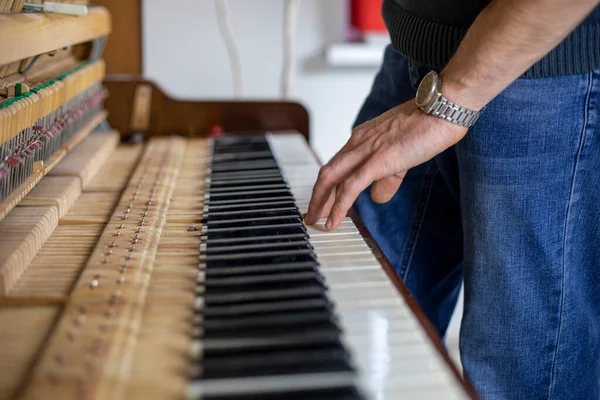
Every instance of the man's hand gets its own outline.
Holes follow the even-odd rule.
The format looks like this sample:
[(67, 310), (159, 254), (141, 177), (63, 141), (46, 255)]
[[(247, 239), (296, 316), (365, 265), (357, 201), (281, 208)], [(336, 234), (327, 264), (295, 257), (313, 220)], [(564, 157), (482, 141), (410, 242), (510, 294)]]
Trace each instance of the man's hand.
[[(492, 0), (480, 14), (467, 32), (456, 52), (442, 72), (444, 79), (442, 93), (451, 101), (474, 110), (480, 109), (559, 43), (599, 4), (600, 0)], [(375, 181), (371, 194), (373, 200), (379, 203), (389, 201), (398, 189), (408, 169), (425, 162), (459, 141), (466, 133), (467, 129), (421, 112), (411, 100), (356, 128), (351, 138), (335, 157), (321, 169), (313, 193), (305, 220), (309, 224), (315, 224), (320, 217), (328, 216), (326, 229), (335, 229), (360, 193)]]
[(354, 130), (351, 138), (341, 150), (321, 169), (314, 188), (305, 220), (307, 224), (313, 224), (323, 217), (328, 217), (325, 227), (329, 230), (336, 229), (360, 193), (375, 181), (370, 197), (377, 203), (384, 203), (390, 200), (399, 188), (408, 169), (427, 161), (461, 140), (467, 132), (467, 128), (452, 124), (439, 118), (426, 114), (417, 108), (415, 101), (411, 100), (392, 109), (376, 118), (361, 125)]

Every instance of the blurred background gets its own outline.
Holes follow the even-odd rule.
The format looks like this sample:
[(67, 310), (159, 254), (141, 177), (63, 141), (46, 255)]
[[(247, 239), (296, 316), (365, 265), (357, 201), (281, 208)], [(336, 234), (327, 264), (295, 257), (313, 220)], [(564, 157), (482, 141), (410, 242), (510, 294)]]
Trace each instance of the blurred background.
[[(107, 6), (113, 15), (114, 24), (112, 37), (120, 40), (109, 40), (105, 56), (110, 74), (135, 74), (154, 81), (170, 96), (183, 100), (231, 99), (235, 97), (246, 100), (282, 100), (282, 77), (285, 61), (289, 61), (287, 72), (289, 76), (288, 100), (300, 102), (310, 114), (310, 144), (323, 162), (328, 161), (349, 138), (353, 121), (368, 92), (379, 67), (385, 46), (389, 41), (380, 16), (381, 0), (293, 0), (295, 10), (286, 9), (286, 0), (122, 0), (98, 0), (93, 2)], [(462, 297), (445, 341), (451, 355), (458, 363), (458, 328), (462, 311)], [(241, 73), (241, 94), (235, 91), (235, 72), (227, 43), (236, 47)], [(233, 42), (227, 42), (227, 26), (232, 28)], [(230, 22), (224, 24), (224, 17)]]
[[(94, 2), (108, 6), (112, 13), (115, 25), (112, 37), (131, 38), (130, 43), (116, 43), (109, 39), (106, 57), (110, 73), (141, 73), (144, 77), (155, 81), (168, 94), (181, 99), (231, 99), (234, 95), (233, 76), (226, 46), (219, 28), (216, 3), (212, 0), (127, 0), (103, 0)], [(353, 120), (369, 89), (380, 62), (387, 34), (366, 34), (371, 43), (347, 43), (361, 40), (361, 32), (351, 25), (351, 0), (301, 0), (295, 16), (293, 63), (290, 100), (301, 102), (308, 110), (310, 115), (311, 144), (323, 161), (328, 160), (347, 140)], [(284, 48), (285, 0), (228, 0), (228, 13), (239, 55), (243, 84), (242, 99), (279, 100)], [(366, 5), (380, 20), (362, 26), (383, 26), (379, 14), (381, 0), (357, 1)], [(134, 12), (136, 2), (141, 4), (140, 22)], [(138, 39), (134, 36), (137, 24), (141, 24), (142, 37)], [(141, 41), (141, 55), (134, 54), (137, 40)], [(129, 26), (121, 26), (120, 19), (131, 20)]]

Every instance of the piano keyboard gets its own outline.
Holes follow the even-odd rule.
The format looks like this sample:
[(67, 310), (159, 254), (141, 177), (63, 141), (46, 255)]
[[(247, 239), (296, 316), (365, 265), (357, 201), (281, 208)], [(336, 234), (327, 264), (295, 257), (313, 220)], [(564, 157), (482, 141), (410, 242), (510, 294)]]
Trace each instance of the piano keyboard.
[(319, 165), (301, 137), (294, 135), (278, 135), (265, 137), (225, 138), (214, 142), (206, 191), (202, 231), (198, 306), (195, 325), (197, 371), (189, 388), (190, 397), (208, 399), (296, 398), (301, 399), (385, 399), (408, 398), (454, 399), (465, 398), (463, 389), (404, 302), (349, 217), (336, 232), (327, 232), (321, 223), (312, 227), (305, 227), (300, 217), (306, 210)]
[[(329, 295), (335, 307), (335, 313), (343, 330), (342, 339), (353, 359), (357, 378), (355, 383), (367, 399), (463, 399), (468, 397), (463, 386), (431, 341), (421, 324), (388, 276), (350, 218), (346, 218), (336, 231), (325, 231), (323, 219), (316, 226), (307, 228), (322, 274), (329, 288)], [(279, 135), (267, 137), (301, 212), (305, 214), (320, 165), (301, 136), (295, 135)]]
[[(16, 359), (15, 344), (33, 346), (19, 353), (17, 368), (11, 367), (20, 384), (24, 399), (123, 399), (127, 398), (224, 400), (291, 399), (463, 399), (471, 397), (445, 357), (440, 353), (349, 217), (335, 232), (324, 231), (323, 223), (306, 227), (300, 217), (306, 210), (319, 165), (302, 137), (293, 133), (261, 136), (225, 137), (219, 140), (168, 138), (151, 139), (143, 150), (122, 145), (112, 153), (85, 144), (55, 170), (69, 176), (77, 176), (84, 184), (79, 198), (57, 203), (62, 215), (56, 227), (21, 277), (8, 290), (8, 297), (31, 305), (23, 310), (8, 308), (0, 316), (0, 324), (19, 317), (24, 326), (38, 326), (24, 342), (11, 332), (12, 342), (0, 343), (0, 352)], [(65, 185), (65, 193), (47, 192), (42, 199), (49, 205), (68, 196), (70, 185)], [(74, 167), (81, 160), (107, 159), (104, 168)], [(49, 331), (47, 341), (36, 330)], [(98, 136), (86, 139), (91, 144)]]

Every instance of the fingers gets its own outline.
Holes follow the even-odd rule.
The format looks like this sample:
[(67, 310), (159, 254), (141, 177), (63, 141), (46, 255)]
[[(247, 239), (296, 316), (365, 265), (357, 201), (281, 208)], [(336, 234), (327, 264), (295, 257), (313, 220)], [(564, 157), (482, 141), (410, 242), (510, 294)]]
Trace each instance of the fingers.
[(374, 202), (378, 204), (382, 204), (390, 201), (399, 188), (406, 174), (405, 172), (389, 176), (376, 181), (371, 189), (371, 197)]
[(304, 218), (307, 224), (315, 224), (322, 215), (328, 215), (324, 213), (326, 204), (331, 197), (334, 187), (362, 163), (367, 154), (365, 150), (359, 149), (342, 154), (338, 153), (331, 161), (321, 168), (316, 182), (314, 186), (306, 217)]
[(335, 202), (331, 208), (328, 219), (325, 225), (326, 229), (333, 230), (337, 228), (349, 210), (360, 193), (369, 186), (369, 185), (374, 179), (374, 173), (372, 163), (367, 163), (354, 171), (351, 176), (346, 179), (342, 184), (338, 185), (337, 189), (338, 193)]
[(335, 186), (334, 186), (329, 197), (318, 218), (319, 219), (327, 217), (330, 213), (332, 207), (335, 202), (336, 198), (336, 195), (337, 191)]

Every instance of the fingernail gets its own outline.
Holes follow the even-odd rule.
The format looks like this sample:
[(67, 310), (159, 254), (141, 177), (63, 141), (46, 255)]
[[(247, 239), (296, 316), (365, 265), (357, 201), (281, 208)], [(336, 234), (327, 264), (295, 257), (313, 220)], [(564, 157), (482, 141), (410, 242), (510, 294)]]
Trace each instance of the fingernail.
[(310, 225), (312, 221), (309, 215), (308, 214), (304, 214), (302, 217), (302, 218), (305, 223), (305, 224)]
[(331, 230), (332, 226), (332, 222), (329, 218), (326, 222), (325, 226), (327, 230)]

